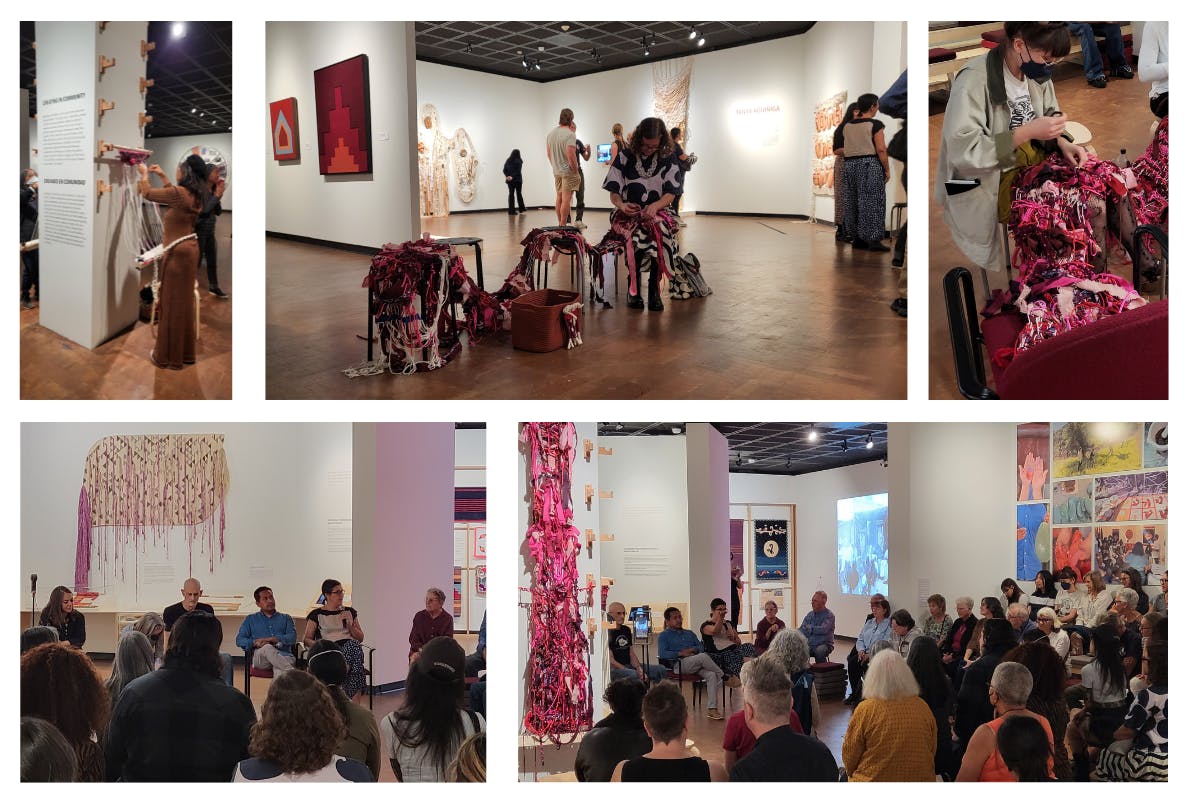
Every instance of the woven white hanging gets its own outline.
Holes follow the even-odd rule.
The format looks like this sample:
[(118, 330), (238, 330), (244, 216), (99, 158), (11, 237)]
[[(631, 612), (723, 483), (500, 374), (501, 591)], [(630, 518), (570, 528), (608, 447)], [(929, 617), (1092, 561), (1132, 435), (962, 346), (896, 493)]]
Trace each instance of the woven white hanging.
[(689, 56), (685, 58), (656, 62), (652, 66), (655, 115), (664, 121), (668, 129), (679, 127), (682, 132), (682, 142), (686, 147), (691, 75), (694, 57)]

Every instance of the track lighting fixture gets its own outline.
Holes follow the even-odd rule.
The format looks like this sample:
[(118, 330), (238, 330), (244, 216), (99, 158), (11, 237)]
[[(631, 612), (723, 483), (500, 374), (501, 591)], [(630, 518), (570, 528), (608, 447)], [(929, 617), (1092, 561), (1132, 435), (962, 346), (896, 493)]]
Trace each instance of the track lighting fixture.
[(740, 452), (737, 456), (736, 462), (735, 463), (737, 467), (741, 467), (742, 465), (742, 458)]
[(758, 459), (753, 457), (751, 457), (747, 459), (748, 464), (753, 464), (757, 463)]
[(697, 36), (697, 31), (695, 27), (696, 26), (692, 26), (690, 30), (689, 36), (689, 40), (694, 40)]
[(705, 47), (706, 39), (702, 37), (698, 40), (697, 45), (697, 47), (700, 48)]
[(874, 446), (873, 436), (869, 433), (866, 442), (866, 449), (872, 449)]
[(816, 442), (818, 438), (818, 434), (815, 426), (810, 426), (808, 436), (808, 442)]
[(535, 61), (534, 64), (534, 69), (539, 71), (541, 70), (540, 61)]
[(847, 439), (843, 438), (841, 442), (841, 448), (842, 452), (847, 452), (849, 448)]
[(671, 429), (672, 434), (677, 435), (682, 434), (682, 428), (678, 426), (673, 426)]
[(473, 54), (472, 45), (469, 41), (467, 44), (466, 51), (469, 54)]

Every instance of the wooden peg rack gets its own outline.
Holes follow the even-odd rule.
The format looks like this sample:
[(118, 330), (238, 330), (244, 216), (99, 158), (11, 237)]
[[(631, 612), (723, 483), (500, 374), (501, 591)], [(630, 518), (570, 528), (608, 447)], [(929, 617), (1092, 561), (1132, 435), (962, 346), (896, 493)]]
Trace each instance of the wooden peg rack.
[(107, 69), (115, 67), (117, 62), (115, 58), (109, 58), (103, 55), (99, 55), (99, 71), (100, 75), (103, 75)]
[(143, 76), (139, 77), (139, 92), (144, 95), (146, 92), (147, 88), (153, 87), (155, 83), (155, 79), (148, 79)]
[(142, 58), (145, 59), (151, 51), (156, 50), (156, 43), (143, 40), (142, 39), (140, 49)]
[(112, 191), (112, 186), (106, 183), (102, 180), (97, 180), (97, 198), (101, 197), (103, 194), (108, 193)]
[(144, 128), (145, 125), (153, 121), (153, 116), (147, 114), (142, 110), (138, 115), (138, 120), (139, 128)]
[(106, 100), (101, 97), (98, 101), (98, 115), (101, 120), (105, 112), (115, 108), (115, 102)]

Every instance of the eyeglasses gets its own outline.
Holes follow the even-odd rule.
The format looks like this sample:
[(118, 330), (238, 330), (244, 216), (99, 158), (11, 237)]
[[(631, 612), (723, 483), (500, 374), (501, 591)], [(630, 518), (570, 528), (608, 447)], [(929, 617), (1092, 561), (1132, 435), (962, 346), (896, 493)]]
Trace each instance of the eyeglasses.
[(723, 613), (721, 614), (727, 613), (727, 608), (725, 607), (719, 607), (713, 611), (715, 611), (715, 613)]
[(342, 589), (337, 589), (339, 590), (334, 590), (328, 593), (331, 594), (344, 594), (346, 590)]
[(870, 608), (871, 607), (882, 607), (882, 603), (873, 601), (869, 603)]

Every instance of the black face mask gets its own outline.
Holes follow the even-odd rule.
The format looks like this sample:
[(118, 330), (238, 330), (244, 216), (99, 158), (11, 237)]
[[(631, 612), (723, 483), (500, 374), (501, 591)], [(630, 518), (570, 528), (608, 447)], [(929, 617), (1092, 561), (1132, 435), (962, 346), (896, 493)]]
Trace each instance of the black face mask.
[(1063, 580), (1060, 585), (1063, 590), (1071, 591), (1071, 587), (1070, 583)]
[(1033, 80), (1039, 84), (1043, 84), (1052, 78), (1052, 65), (1036, 63), (1031, 59), (1027, 61), (1023, 59), (1020, 65), (1021, 72), (1028, 78)]

